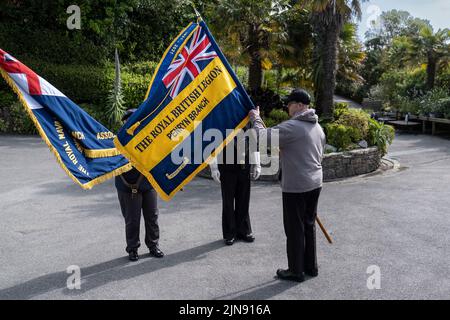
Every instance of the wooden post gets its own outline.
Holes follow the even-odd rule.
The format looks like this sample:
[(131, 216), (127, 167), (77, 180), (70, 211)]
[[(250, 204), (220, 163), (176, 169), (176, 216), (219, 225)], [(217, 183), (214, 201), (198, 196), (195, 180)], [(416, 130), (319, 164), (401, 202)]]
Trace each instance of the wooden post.
[(436, 122), (432, 121), (432, 135), (435, 135), (436, 131)]
[(426, 132), (426, 121), (424, 120), (422, 120), (422, 133), (425, 134)]

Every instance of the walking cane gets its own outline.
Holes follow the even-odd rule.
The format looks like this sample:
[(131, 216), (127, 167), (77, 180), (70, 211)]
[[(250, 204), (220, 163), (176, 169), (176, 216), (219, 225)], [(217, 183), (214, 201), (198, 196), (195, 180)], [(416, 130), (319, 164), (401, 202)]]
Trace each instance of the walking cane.
[[(332, 244), (333, 243), (331, 238), (318, 216), (317, 214), (316, 217), (316, 221), (318, 224), (322, 232), (329, 243), (330, 244)], [(261, 118), (262, 123), (265, 129), (266, 128), (267, 128), (265, 124)], [(258, 109), (259, 111), (259, 106)]]
[(330, 244), (332, 244), (333, 243), (331, 238), (327, 231), (321, 222), (318, 216), (316, 216), (316, 221), (318, 224), (321, 230), (329, 243)]

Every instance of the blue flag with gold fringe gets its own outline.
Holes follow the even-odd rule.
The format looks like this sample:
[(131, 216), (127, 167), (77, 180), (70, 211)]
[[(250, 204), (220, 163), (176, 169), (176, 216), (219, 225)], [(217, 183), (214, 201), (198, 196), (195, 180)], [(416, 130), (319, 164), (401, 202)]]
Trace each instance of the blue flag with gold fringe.
[(142, 174), (146, 176), (162, 198), (168, 200), (208, 164), (211, 160), (248, 122), (248, 113), (254, 106), (242, 85), (234, 73), (204, 22), (190, 23), (173, 41), (167, 49), (154, 73), (145, 100), (121, 129), (114, 140), (116, 146)]
[(0, 72), (6, 81), (18, 95), (20, 100), (34, 123), (38, 131), (65, 171), (74, 181), (84, 189), (90, 189), (95, 185), (131, 169), (131, 166), (126, 158), (121, 155), (114, 146), (113, 139), (115, 135), (94, 119), (57, 89), (22, 63), (0, 48)]

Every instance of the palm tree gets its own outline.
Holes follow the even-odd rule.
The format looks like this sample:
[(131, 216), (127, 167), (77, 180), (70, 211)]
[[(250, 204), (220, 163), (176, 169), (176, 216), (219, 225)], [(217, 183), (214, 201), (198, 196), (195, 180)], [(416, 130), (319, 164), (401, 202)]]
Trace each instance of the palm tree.
[(450, 30), (448, 29), (439, 30), (434, 34), (432, 27), (426, 26), (420, 30), (419, 35), (410, 39), (411, 44), (411, 48), (409, 56), (412, 60), (416, 60), (418, 58), (425, 58), (427, 62), (426, 73), (427, 71), (427, 89), (431, 90), (434, 88), (435, 80), (438, 67), (440, 62), (448, 63), (450, 56)]
[(332, 117), (333, 109), (333, 97), (336, 84), (337, 60), (339, 34), (341, 33), (344, 23), (350, 20), (352, 16), (361, 17), (361, 8), (359, 0), (309, 0), (312, 11), (311, 19), (314, 33), (314, 58), (315, 70), (314, 74), (315, 90), (315, 98), (317, 111), (325, 117)]
[(364, 84), (365, 80), (361, 75), (364, 61), (366, 57), (363, 46), (359, 41), (357, 37), (357, 27), (355, 23), (346, 22), (344, 25), (338, 40), (338, 67), (336, 76), (337, 86), (336, 91), (347, 97), (352, 97), (356, 98), (355, 95), (359, 87)]
[(284, 29), (281, 25), (280, 17), (285, 10), (289, 7), (289, 0), (217, 0), (212, 3), (209, 11), (211, 23), (215, 28), (214, 30), (218, 37), (223, 39), (231, 45), (228, 49), (226, 44), (222, 46), (231, 51), (226, 55), (237, 61), (245, 59), (249, 66), (248, 86), (252, 90), (257, 90), (261, 88), (263, 75), (263, 66), (270, 66), (274, 63), (270, 60), (276, 58), (271, 49), (277, 47), (276, 43), (280, 43), (284, 38)]

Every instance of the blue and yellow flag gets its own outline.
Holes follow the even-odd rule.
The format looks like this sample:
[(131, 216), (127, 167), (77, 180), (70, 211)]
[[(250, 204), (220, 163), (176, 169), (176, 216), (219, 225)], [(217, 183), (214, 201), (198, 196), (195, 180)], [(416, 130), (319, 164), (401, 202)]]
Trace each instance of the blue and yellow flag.
[(248, 113), (254, 106), (208, 29), (204, 21), (188, 25), (173, 41), (166, 51), (155, 71), (144, 102), (121, 129), (114, 141), (115, 145), (141, 173), (145, 175), (164, 200), (168, 200), (206, 166), (209, 161), (248, 123)]
[(12, 56), (0, 49), (0, 73), (16, 93), (35, 125), (38, 131), (65, 171), (74, 181), (84, 189), (89, 189), (105, 180), (129, 170), (131, 166), (126, 158), (121, 155), (114, 146), (113, 142), (114, 134), (104, 127), (48, 82)]

